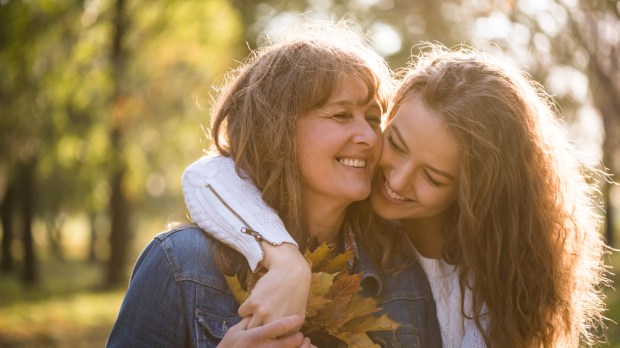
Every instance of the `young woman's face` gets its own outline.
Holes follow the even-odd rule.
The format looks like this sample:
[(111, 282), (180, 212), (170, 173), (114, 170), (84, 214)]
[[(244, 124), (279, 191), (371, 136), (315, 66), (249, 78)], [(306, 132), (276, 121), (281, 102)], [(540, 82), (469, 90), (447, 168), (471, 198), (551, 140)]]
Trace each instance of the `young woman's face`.
[(352, 78), (344, 78), (324, 106), (314, 109), (299, 118), (296, 130), (296, 141), (297, 157), (304, 186), (304, 200), (314, 200), (319, 203), (323, 202), (328, 203), (341, 202), (346, 205), (367, 198), (370, 194), (372, 177), (381, 149), (381, 121), (382, 109), (376, 98), (367, 102), (367, 87), (361, 80)]
[(420, 97), (414, 95), (404, 101), (384, 131), (384, 145), (379, 164), (379, 169), (373, 184), (371, 199), (373, 210), (380, 216), (387, 219), (415, 219), (439, 216), (455, 201), (457, 194), (461, 153), (457, 141), (445, 123), (424, 104)]

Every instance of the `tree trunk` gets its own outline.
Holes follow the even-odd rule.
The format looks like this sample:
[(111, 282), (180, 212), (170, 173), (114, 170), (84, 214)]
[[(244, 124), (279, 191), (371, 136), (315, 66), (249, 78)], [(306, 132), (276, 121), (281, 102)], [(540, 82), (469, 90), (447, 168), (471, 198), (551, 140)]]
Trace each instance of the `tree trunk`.
[(123, 44), (128, 25), (126, 15), (125, 0), (117, 0), (114, 9), (114, 33), (111, 50), (112, 74), (114, 86), (114, 90), (111, 100), (112, 123), (111, 130), (112, 171), (110, 180), (112, 191), (110, 203), (111, 230), (109, 239), (110, 247), (110, 257), (108, 265), (106, 284), (111, 287), (126, 283), (125, 270), (127, 259), (128, 248), (131, 238), (129, 224), (130, 206), (124, 191), (123, 184), (126, 168), (123, 157), (123, 137), (127, 119), (122, 108), (123, 92), (122, 82), (125, 75), (127, 55), (124, 49)]
[(1, 250), (2, 250), (0, 266), (2, 273), (12, 273), (14, 269), (13, 260), (13, 256), (11, 250), (11, 245), (13, 238), (13, 224), (12, 215), (15, 210), (14, 207), (14, 195), (13, 193), (14, 189), (9, 182), (9, 184), (0, 208), (0, 216), (3, 234), (2, 232)]
[(88, 253), (88, 262), (93, 263), (95, 263), (97, 260), (96, 250), (97, 238), (96, 215), (93, 213), (89, 213), (90, 229), (90, 233)]
[(111, 213), (111, 230), (109, 242), (110, 244), (110, 257), (108, 265), (107, 285), (111, 287), (126, 283), (125, 274), (125, 267), (127, 263), (127, 258), (128, 248), (131, 239), (129, 227), (129, 220), (128, 203), (123, 190), (122, 183), (124, 175), (124, 169), (119, 169), (112, 180)]
[(22, 219), (22, 240), (24, 251), (24, 259), (23, 280), (26, 285), (34, 285), (38, 280), (38, 274), (35, 249), (32, 231), (32, 225), (34, 213), (35, 196), (35, 160), (31, 160), (23, 165), (20, 181), (20, 191), (22, 198), (22, 207), (21, 211)]

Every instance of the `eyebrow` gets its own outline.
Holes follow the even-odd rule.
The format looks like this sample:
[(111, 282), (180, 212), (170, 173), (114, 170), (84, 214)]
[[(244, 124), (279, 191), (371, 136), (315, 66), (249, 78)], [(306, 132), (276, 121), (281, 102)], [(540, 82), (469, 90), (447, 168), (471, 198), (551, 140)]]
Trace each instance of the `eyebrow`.
[(371, 107), (377, 107), (378, 109), (382, 109), (380, 104), (376, 99), (374, 100), (365, 100), (367, 99), (357, 100), (357, 101), (353, 103), (348, 99), (344, 99), (342, 100), (338, 100), (327, 103), (323, 106), (333, 106), (331, 105), (345, 106), (354, 105), (359, 106), (363, 106), (368, 104)]
[[(437, 174), (445, 177), (450, 180), (454, 182), (456, 182), (456, 180), (454, 176), (444, 171), (428, 165), (425, 166), (431, 171)], [(394, 132), (399, 139), (400, 143), (405, 147), (407, 151), (411, 151), (408, 146), (406, 142), (405, 143), (404, 138), (398, 128), (394, 125), (390, 125), (390, 127)]]
[(407, 151), (411, 151), (410, 150), (401, 133), (398, 128), (394, 125), (390, 125), (390, 127), (394, 132), (399, 139), (400, 143), (405, 147)]

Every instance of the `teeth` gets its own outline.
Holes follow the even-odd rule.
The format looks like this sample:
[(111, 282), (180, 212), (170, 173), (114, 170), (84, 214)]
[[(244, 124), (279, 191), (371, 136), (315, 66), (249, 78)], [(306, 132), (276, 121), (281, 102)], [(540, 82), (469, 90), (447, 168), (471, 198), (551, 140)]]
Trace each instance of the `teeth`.
[(405, 197), (400, 195), (392, 190), (387, 181), (384, 181), (384, 186), (389, 197), (393, 198), (394, 199), (404, 201), (409, 200)]
[(366, 164), (366, 161), (364, 160), (355, 159), (341, 158), (343, 159), (338, 159), (339, 162), (344, 165), (357, 168), (364, 168)]

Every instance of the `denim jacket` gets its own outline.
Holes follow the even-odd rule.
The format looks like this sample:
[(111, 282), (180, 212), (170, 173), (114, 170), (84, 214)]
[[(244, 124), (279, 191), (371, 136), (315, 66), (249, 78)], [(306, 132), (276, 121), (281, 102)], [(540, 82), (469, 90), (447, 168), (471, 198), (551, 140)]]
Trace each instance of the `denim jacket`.
[[(213, 261), (212, 257), (215, 241), (199, 228), (189, 226), (162, 233), (156, 236), (140, 255), (133, 270), (128, 290), (107, 343), (107, 347), (216, 347), (229, 328), (241, 320), (237, 312), (239, 306), (228, 286), (223, 275)], [(441, 347), (441, 342), (435, 307), (428, 282), (424, 273), (418, 265), (414, 264), (395, 275), (380, 278), (369, 257), (360, 248), (360, 256), (353, 269), (354, 273), (363, 272), (361, 283), (363, 294), (377, 297), (383, 312), (401, 325), (396, 331), (369, 332), (372, 339), (382, 347)], [(322, 348), (328, 347), (312, 340)]]

